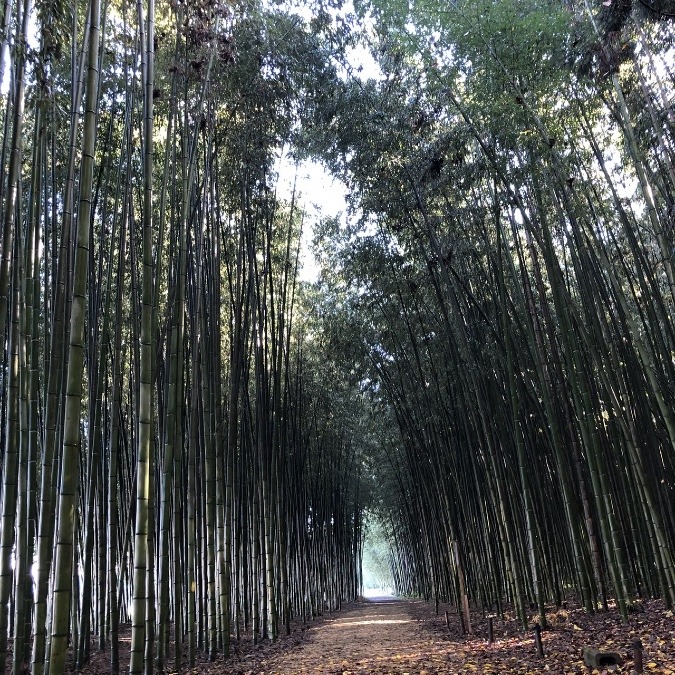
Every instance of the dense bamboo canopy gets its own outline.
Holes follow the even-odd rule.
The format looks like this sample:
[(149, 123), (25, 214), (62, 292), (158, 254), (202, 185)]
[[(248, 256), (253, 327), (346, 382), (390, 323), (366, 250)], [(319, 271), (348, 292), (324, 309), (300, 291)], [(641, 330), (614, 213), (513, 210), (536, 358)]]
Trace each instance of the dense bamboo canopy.
[[(92, 649), (109, 650), (111, 673), (120, 672), (120, 636), (131, 637), (131, 674), (193, 666), (198, 652), (227, 655), (243, 634), (274, 641), (294, 618), (311, 619), (359, 596), (367, 522), (378, 535), (397, 592), (468, 607), (514, 607), (524, 628), (533, 617), (545, 625), (545, 608), (575, 594), (590, 613), (615, 607), (624, 617), (642, 595), (675, 602), (675, 27), (668, 3), (585, 0), (404, 0), (261, 2), (257, 0), (5, 1), (0, 12), (3, 144), (0, 153), (0, 333), (4, 341), (1, 387), (0, 670), (52, 675), (86, 664)], [(343, 183), (348, 201), (342, 214), (321, 214), (309, 205), (316, 196), (280, 184), (292, 163), (310, 162)], [(316, 279), (307, 274), (311, 237)]]

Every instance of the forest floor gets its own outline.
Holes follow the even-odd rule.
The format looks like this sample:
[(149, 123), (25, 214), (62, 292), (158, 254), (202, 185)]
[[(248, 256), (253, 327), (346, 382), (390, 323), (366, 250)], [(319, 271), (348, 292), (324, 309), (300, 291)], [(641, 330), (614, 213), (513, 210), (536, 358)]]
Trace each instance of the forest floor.
[[(450, 608), (447, 626), (444, 605), (436, 615), (433, 605), (420, 601), (390, 599), (385, 601), (363, 601), (344, 606), (342, 611), (325, 615), (309, 625), (294, 623), (290, 635), (283, 635), (274, 645), (266, 642), (255, 645), (244, 639), (234, 646), (230, 657), (209, 662), (200, 658), (192, 672), (201, 675), (290, 675), (299, 674), (352, 675), (378, 674), (443, 675), (473, 673), (527, 675), (545, 675), (635, 673), (631, 645), (634, 639), (641, 639), (644, 649), (644, 673), (675, 675), (675, 619), (659, 600), (638, 603), (628, 622), (624, 624), (616, 611), (588, 615), (580, 608), (552, 610), (548, 616), (550, 628), (542, 633), (545, 657), (537, 658), (533, 631), (521, 632), (514, 618), (507, 614), (504, 620), (494, 618), (494, 643), (489, 645), (487, 639), (487, 619), (478, 612), (472, 613), (473, 636), (464, 635), (458, 615)], [(584, 665), (581, 653), (585, 645), (620, 653), (624, 665), (592, 671)], [(101, 675), (109, 670), (106, 651), (93, 654), (82, 675)], [(128, 654), (121, 653), (121, 673), (128, 667)]]

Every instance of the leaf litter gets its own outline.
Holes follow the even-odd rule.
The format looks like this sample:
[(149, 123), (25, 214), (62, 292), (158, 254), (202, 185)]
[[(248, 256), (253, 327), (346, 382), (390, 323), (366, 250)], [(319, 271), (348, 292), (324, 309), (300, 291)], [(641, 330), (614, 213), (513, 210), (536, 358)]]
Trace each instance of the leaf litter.
[[(255, 644), (244, 633), (239, 643), (233, 642), (232, 653), (228, 659), (219, 654), (212, 662), (200, 651), (195, 667), (182, 671), (204, 675), (286, 675), (318, 673), (333, 675), (395, 674), (400, 675), (510, 674), (517, 675), (604, 675), (635, 672), (632, 650), (633, 640), (640, 639), (643, 646), (644, 673), (675, 675), (675, 619), (660, 599), (636, 602), (628, 621), (624, 623), (615, 609), (590, 615), (570, 601), (564, 608), (550, 608), (547, 614), (549, 628), (541, 632), (545, 655), (543, 659), (537, 657), (533, 629), (523, 632), (512, 613), (506, 612), (503, 618), (493, 617), (494, 643), (488, 645), (488, 615), (472, 610), (472, 635), (463, 634), (460, 619), (453, 606), (441, 605), (437, 615), (432, 605), (422, 601), (397, 600), (385, 602), (357, 602), (345, 605), (342, 611), (325, 615), (308, 625), (298, 621), (292, 622), (290, 635), (282, 635), (276, 643), (262, 642)], [(623, 665), (591, 670), (583, 663), (582, 650), (587, 646), (619, 653), (623, 660)], [(92, 652), (92, 659), (82, 672), (88, 675), (98, 675), (110, 671), (105, 652)], [(129, 655), (122, 651), (120, 667), (122, 673)], [(446, 610), (449, 616), (448, 626), (445, 617)], [(537, 618), (532, 615), (531, 626)]]

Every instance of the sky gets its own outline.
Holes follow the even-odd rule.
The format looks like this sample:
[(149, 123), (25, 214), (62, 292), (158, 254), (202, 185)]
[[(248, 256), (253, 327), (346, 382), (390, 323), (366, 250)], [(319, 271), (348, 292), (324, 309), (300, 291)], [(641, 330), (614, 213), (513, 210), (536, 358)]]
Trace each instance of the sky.
[[(280, 158), (278, 168), (279, 177), (277, 189), (280, 198), (290, 198), (295, 180), (296, 194), (308, 215), (304, 225), (301, 247), (302, 270), (299, 278), (304, 281), (317, 281), (319, 269), (311, 252), (311, 243), (313, 236), (313, 224), (323, 217), (346, 216), (347, 207), (346, 202), (347, 191), (344, 185), (332, 177), (320, 163), (308, 160), (296, 165), (293, 159), (284, 154)], [(354, 73), (363, 80), (382, 78), (381, 70), (365, 46), (350, 48), (345, 57), (354, 69)], [(291, 0), (292, 8), (307, 20), (311, 19), (311, 13), (303, 3)], [(351, 0), (347, 0), (340, 9), (335, 11), (335, 15), (354, 13), (354, 8)], [(370, 30), (368, 19), (362, 21), (362, 25), (366, 31)]]
[(278, 196), (284, 199), (290, 199), (295, 183), (296, 199), (302, 206), (306, 214), (303, 229), (300, 252), (302, 268), (299, 274), (301, 280), (314, 283), (318, 278), (319, 269), (310, 248), (313, 235), (313, 226), (320, 218), (337, 216), (346, 214), (346, 187), (339, 181), (334, 179), (320, 163), (308, 160), (298, 165), (286, 154), (279, 159), (278, 170), (279, 176), (277, 186)]
[[(334, 179), (320, 163), (308, 160), (297, 166), (293, 160), (284, 154), (279, 161), (279, 179), (277, 188), (280, 197), (287, 198), (292, 194), (294, 180), (297, 194), (307, 214), (303, 232), (300, 251), (302, 266), (299, 277), (304, 281), (317, 281), (319, 271), (311, 249), (311, 243), (313, 236), (313, 225), (321, 218), (332, 217), (340, 215), (344, 218), (347, 211), (346, 197), (347, 193), (345, 186), (339, 181)], [(382, 72), (365, 45), (350, 48), (346, 55), (347, 60), (354, 69), (354, 73), (363, 80), (382, 78)], [(304, 3), (291, 0), (292, 7), (308, 21), (311, 17), (311, 13)], [(347, 0), (339, 9), (334, 11), (334, 16), (350, 14), (355, 11), (351, 0)], [(370, 30), (369, 22), (366, 18), (361, 24), (366, 31)]]

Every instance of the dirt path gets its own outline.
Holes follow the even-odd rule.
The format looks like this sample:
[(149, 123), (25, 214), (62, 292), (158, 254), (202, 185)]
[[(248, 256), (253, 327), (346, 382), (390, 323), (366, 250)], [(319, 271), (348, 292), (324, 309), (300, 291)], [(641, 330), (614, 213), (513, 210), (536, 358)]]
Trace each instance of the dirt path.
[(298, 645), (292, 653), (277, 655), (265, 660), (260, 664), (267, 675), (303, 673), (344, 674), (407, 673), (419, 675), (446, 672), (450, 672), (444, 647), (433, 640), (432, 634), (425, 630), (419, 619), (414, 616), (415, 604), (423, 604), (409, 601), (359, 602), (312, 629), (312, 633), (302, 645)]
[[(645, 673), (675, 675), (675, 628), (672, 611), (666, 609), (661, 601), (645, 601), (627, 623), (623, 622), (617, 612), (589, 615), (579, 607), (551, 611), (548, 616), (550, 627), (543, 635), (545, 658), (537, 658), (532, 629), (523, 633), (512, 614), (502, 620), (494, 619), (494, 644), (487, 642), (487, 619), (475, 611), (472, 616), (473, 636), (464, 635), (458, 617), (450, 606), (447, 626), (443, 609), (436, 615), (432, 606), (421, 601), (391, 600), (384, 602), (358, 602), (290, 636), (270, 651), (263, 649), (254, 656), (253, 668), (246, 667), (228, 671), (240, 675), (294, 675), (298, 674), (349, 675), (578, 675), (588, 673), (581, 656), (582, 646), (589, 645), (620, 653), (624, 664), (604, 670), (592, 670), (593, 675), (615, 675), (634, 672), (631, 645), (635, 638), (641, 639), (644, 646)], [(537, 617), (531, 617), (531, 626)]]

